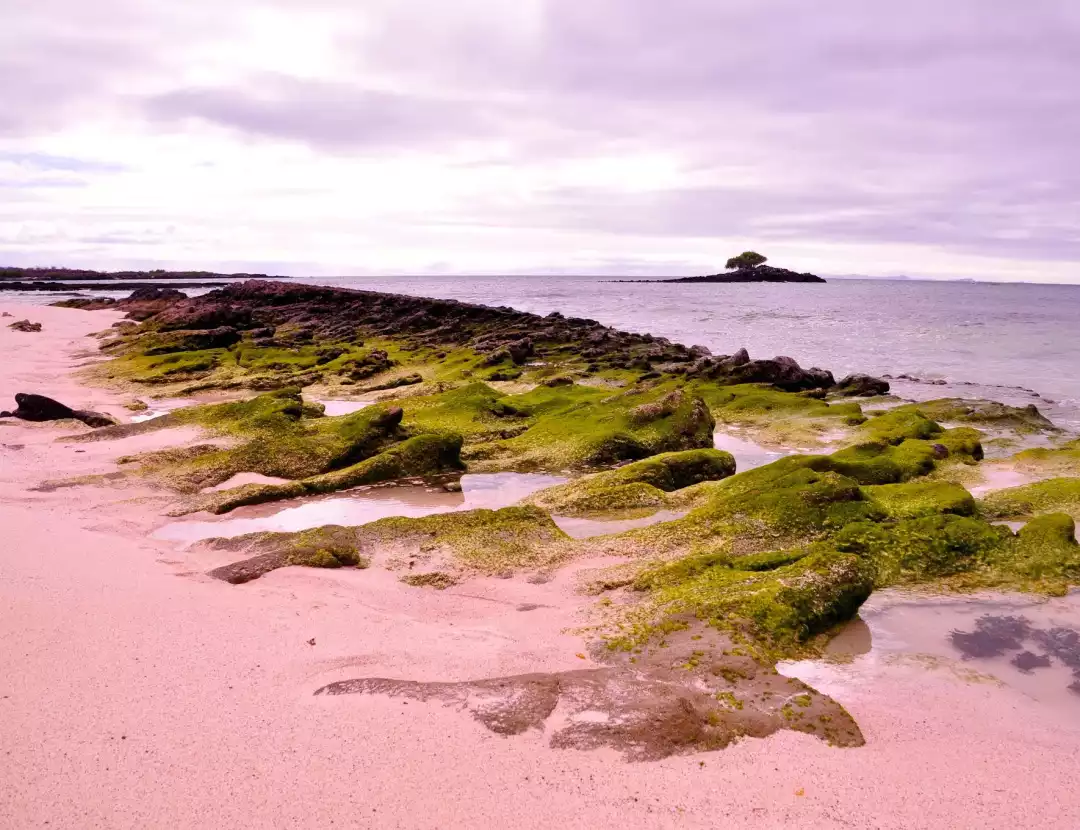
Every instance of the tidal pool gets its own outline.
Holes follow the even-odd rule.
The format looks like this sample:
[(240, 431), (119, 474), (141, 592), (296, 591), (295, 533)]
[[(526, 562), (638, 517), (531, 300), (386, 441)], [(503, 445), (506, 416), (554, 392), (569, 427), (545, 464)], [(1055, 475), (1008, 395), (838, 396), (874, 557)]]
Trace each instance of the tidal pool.
[(358, 526), (387, 517), (416, 517), (478, 508), (497, 509), (513, 505), (531, 493), (568, 481), (563, 477), (550, 475), (511, 473), (468, 474), (461, 477), (461, 492), (449, 492), (443, 487), (418, 484), (392, 484), (359, 488), (338, 494), (291, 500), (284, 508), (281, 503), (241, 507), (219, 518), (206, 519), (204, 513), (165, 525), (153, 534), (157, 538), (190, 543), (213, 537), (230, 537), (256, 532), (293, 532), (326, 525)]
[(826, 649), (825, 659), (782, 663), (778, 669), (832, 695), (856, 694), (883, 665), (900, 662), (916, 669), (947, 668), (970, 682), (999, 682), (1020, 692), (1036, 702), (1080, 718), (1080, 591), (1064, 597), (1042, 600), (1015, 594), (986, 594), (971, 596), (929, 596), (896, 591), (883, 591), (872, 596), (854, 620), (842, 628)]

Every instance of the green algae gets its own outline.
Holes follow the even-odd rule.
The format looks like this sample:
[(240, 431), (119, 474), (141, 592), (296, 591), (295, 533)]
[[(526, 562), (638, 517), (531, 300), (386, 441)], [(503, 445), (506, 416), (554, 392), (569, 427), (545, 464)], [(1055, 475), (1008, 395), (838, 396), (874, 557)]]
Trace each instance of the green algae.
[(395, 517), (379, 520), (356, 529), (363, 546), (391, 552), (400, 558), (446, 561), (450, 565), (492, 575), (504, 575), (522, 569), (546, 568), (567, 560), (573, 552), (572, 542), (555, 524), (547, 513), (534, 507), (522, 506), (491, 510), (482, 509), (414, 518)]
[(967, 516), (975, 515), (977, 509), (975, 500), (967, 490), (959, 485), (944, 481), (917, 480), (912, 482), (864, 487), (863, 492), (866, 497), (880, 505), (890, 519), (908, 519), (946, 513)]
[(1022, 471), (1045, 476), (1080, 476), (1080, 438), (1058, 447), (1041, 447), (1024, 450), (1015, 454), (1012, 459), (1015, 466)]
[(1037, 406), (1015, 407), (988, 400), (947, 398), (916, 403), (898, 407), (890, 412), (902, 414), (917, 412), (937, 422), (976, 424), (1026, 434), (1058, 431), (1053, 423), (1039, 412)]
[(430, 477), (462, 470), (460, 458), (461, 438), (453, 435), (422, 435), (404, 440), (373, 456), (350, 466), (282, 484), (253, 484), (202, 495), (182, 507), (177, 514), (205, 511), (222, 514), (242, 506), (259, 504), (304, 496), (324, 494), (361, 486), (414, 477)]
[(1018, 518), (1053, 512), (1064, 512), (1080, 516), (1080, 478), (1072, 477), (1061, 477), (1021, 486), (994, 491), (985, 495), (980, 502), (980, 507), (984, 514), (992, 518)]
[(721, 480), (735, 473), (735, 460), (729, 453), (711, 449), (705, 449), (661, 454), (609, 471), (599, 473), (543, 490), (528, 497), (527, 502), (561, 515), (578, 515), (636, 508), (657, 507), (666, 504), (665, 494), (705, 481)]

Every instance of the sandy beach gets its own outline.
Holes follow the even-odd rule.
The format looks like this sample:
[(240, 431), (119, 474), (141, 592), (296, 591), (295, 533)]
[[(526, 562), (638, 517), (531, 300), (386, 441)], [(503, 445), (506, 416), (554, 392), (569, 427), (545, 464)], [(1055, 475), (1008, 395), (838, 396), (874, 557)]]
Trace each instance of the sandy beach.
[[(514, 738), (493, 734), (463, 711), (437, 703), (375, 696), (313, 696), (327, 682), (359, 676), (428, 681), (457, 680), (582, 668), (583, 639), (566, 631), (581, 623), (589, 598), (578, 596), (566, 571), (547, 584), (479, 577), (441, 592), (408, 587), (385, 571), (281, 569), (247, 585), (233, 586), (204, 575), (215, 563), (150, 534), (165, 523), (171, 495), (132, 484), (34, 491), (44, 480), (115, 471), (117, 456), (196, 441), (195, 429), (171, 429), (110, 442), (67, 443), (60, 439), (85, 428), (0, 420), (0, 828), (327, 828), (563, 827), (1068, 828), (1080, 826), (1080, 792), (1074, 780), (1080, 757), (1080, 719), (950, 662), (885, 661), (829, 692), (856, 717), (867, 745), (845, 750), (789, 730), (715, 752), (630, 764), (613, 752), (550, 749), (539, 729)], [(81, 385), (72, 373), (99, 355), (92, 334), (120, 319), (120, 313), (0, 305), (0, 310), (43, 323), (40, 334), (0, 330), (0, 408), (12, 407), (15, 392), (35, 392), (127, 420), (123, 394)]]

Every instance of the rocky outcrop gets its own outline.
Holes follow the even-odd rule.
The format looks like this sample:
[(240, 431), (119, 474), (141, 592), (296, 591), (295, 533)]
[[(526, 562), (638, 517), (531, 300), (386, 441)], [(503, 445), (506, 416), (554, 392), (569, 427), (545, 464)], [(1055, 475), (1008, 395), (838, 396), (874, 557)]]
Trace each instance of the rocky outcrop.
[(155, 342), (144, 349), (145, 355), (154, 355), (219, 348), (226, 348), (240, 341), (241, 335), (236, 329), (228, 326), (222, 326), (213, 329), (197, 330), (179, 330), (165, 333), (155, 338)]
[(42, 422), (67, 419), (78, 420), (93, 428), (112, 426), (117, 424), (116, 420), (107, 415), (87, 410), (75, 410), (53, 399), (44, 396), (28, 393), (17, 393), (15, 397), (17, 408), (12, 412), (0, 412), (0, 417), (12, 417), (33, 422)]
[(887, 395), (890, 390), (890, 384), (885, 380), (864, 374), (851, 374), (839, 381), (830, 391), (836, 395), (848, 397), (859, 396), (868, 396)]
[(741, 349), (732, 356), (701, 358), (688, 373), (730, 383), (760, 383), (769, 384), (785, 391), (797, 392), (831, 388), (836, 384), (831, 372), (818, 368), (803, 369), (792, 357), (779, 356), (772, 359), (752, 360), (745, 349)]
[(42, 328), (41, 323), (32, 322), (28, 319), (24, 319), (11, 324), (7, 327), (12, 330), (21, 332), (34, 333), (41, 332)]
[(824, 278), (808, 273), (798, 273), (787, 269), (764, 265), (751, 268), (742, 268), (727, 272), (710, 275), (656, 280), (618, 280), (614, 282), (677, 283), (753, 283), (757, 282), (786, 283), (825, 283)]

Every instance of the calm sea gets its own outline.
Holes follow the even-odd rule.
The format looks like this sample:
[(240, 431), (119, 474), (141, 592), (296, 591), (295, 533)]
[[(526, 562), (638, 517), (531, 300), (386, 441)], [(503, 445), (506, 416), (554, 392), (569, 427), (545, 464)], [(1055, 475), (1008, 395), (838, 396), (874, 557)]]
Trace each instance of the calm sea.
[[(834, 280), (826, 284), (624, 284), (593, 277), (513, 277), (358, 277), (302, 280), (318, 283), (508, 306), (541, 314), (557, 310), (569, 316), (589, 317), (621, 329), (650, 333), (690, 345), (701, 344), (722, 355), (745, 346), (754, 357), (791, 356), (801, 363), (830, 369), (839, 376), (852, 371), (920, 377), (924, 382), (894, 384), (901, 395), (918, 399), (948, 395), (993, 398), (1016, 404), (1035, 403), (1063, 426), (1080, 429), (1080, 286), (907, 281)], [(4, 292), (0, 301), (51, 302), (57, 295), (14, 295)]]

